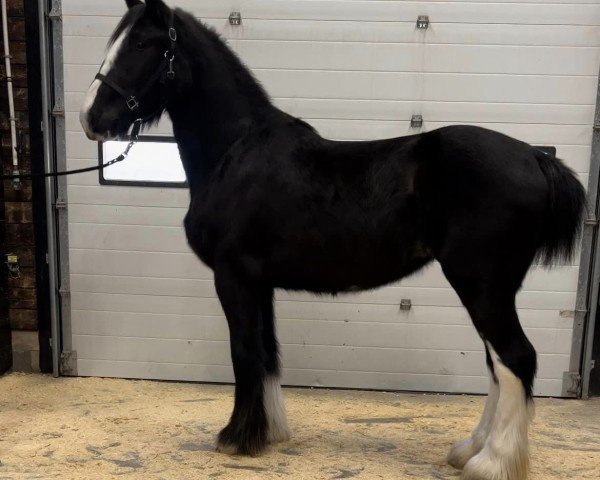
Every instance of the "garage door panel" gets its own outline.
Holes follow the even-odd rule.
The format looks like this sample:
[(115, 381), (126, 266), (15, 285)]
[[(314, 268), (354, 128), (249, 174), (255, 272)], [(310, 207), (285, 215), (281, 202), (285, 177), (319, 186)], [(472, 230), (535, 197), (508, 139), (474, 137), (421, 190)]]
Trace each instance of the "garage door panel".
[[(107, 283), (107, 280), (94, 280), (93, 277), (107, 277), (115, 283), (119, 277), (136, 281), (140, 278), (146, 278), (159, 283), (161, 279), (196, 280), (212, 280), (213, 273), (191, 253), (130, 252), (126, 251), (94, 250), (73, 248), (70, 253), (70, 266), (72, 274), (92, 278), (87, 282), (98, 282)], [(549, 271), (543, 267), (533, 267), (524, 281), (524, 290), (576, 292), (578, 277), (578, 266), (564, 266)], [(439, 265), (435, 261), (431, 266), (401, 281), (400, 285), (415, 287), (449, 287)], [(100, 283), (95, 286), (100, 289)]]
[[(287, 112), (304, 118), (319, 119), (345, 119), (349, 118), (369, 120), (398, 120), (409, 118), (416, 110), (420, 110), (429, 121), (455, 122), (502, 123), (512, 123), (518, 118), (521, 123), (554, 123), (571, 125), (590, 124), (594, 115), (594, 105), (585, 105), (502, 103), (462, 102), (453, 101), (443, 102), (398, 100), (385, 100), (286, 98), (274, 98), (276, 105)], [(81, 133), (78, 115), (84, 99), (84, 93), (71, 93), (66, 96), (67, 122), (67, 131)]]
[[(578, 145), (585, 146), (590, 144), (592, 132), (587, 125), (520, 125), (516, 123), (510, 124), (472, 124), (497, 131), (534, 145), (551, 145), (557, 143), (563, 145)], [(411, 129), (409, 121), (383, 121), (361, 120), (308, 120), (324, 137), (345, 140), (353, 139), (358, 140), (381, 139), (416, 133), (414, 129)], [(432, 122), (425, 119), (423, 126), (423, 131), (430, 131), (441, 127), (456, 124), (447, 122)]]
[(186, 208), (189, 206), (189, 193), (187, 189), (161, 188), (150, 187), (140, 188), (128, 188), (104, 186), (89, 186), (69, 185), (67, 190), (69, 201), (75, 203), (105, 205), (148, 206)]
[[(459, 376), (485, 376), (487, 368), (484, 351), (453, 351), (429, 349), (379, 348), (338, 346), (300, 345), (281, 344), (282, 362), (290, 369), (317, 370), (325, 366), (330, 370), (352, 372), (370, 372), (424, 374), (447, 374), (451, 372)], [(74, 346), (86, 351), (88, 360), (103, 359), (105, 351), (110, 351), (112, 360), (137, 362), (148, 361), (163, 363), (172, 363), (208, 365), (231, 365), (228, 343), (215, 341), (112, 337), (73, 335)], [(551, 363), (558, 363), (562, 369), (567, 360), (564, 356), (548, 355), (540, 355), (539, 378), (545, 378), (544, 365), (549, 365), (548, 372), (557, 367)]]
[[(452, 371), (459, 375), (486, 375), (485, 355), (481, 352), (462, 352), (408, 349), (364, 348), (352, 347), (305, 345), (282, 345), (282, 360), (288, 368), (316, 369), (326, 364), (331, 370), (346, 371), (381, 371), (387, 373), (422, 373), (443, 374)], [(116, 360), (168, 362), (207, 365), (231, 365), (228, 342), (189, 340), (90, 336), (82, 335), (73, 335), (73, 346), (78, 350), (85, 351), (88, 359), (104, 359), (109, 352), (109, 358)]]
[[(103, 205), (75, 204), (73, 203), (69, 205), (69, 220), (73, 223), (84, 223), (92, 221), (95, 223), (106, 224), (110, 223), (115, 224), (131, 225), (181, 227), (185, 216), (188, 208), (141, 207), (137, 207), (110, 205)], [(93, 180), (98, 183), (97, 174)]]
[(286, 98), (276, 100), (277, 105), (287, 112), (305, 119), (346, 119), (350, 118), (358, 120), (398, 120), (409, 119), (415, 111), (420, 111), (425, 119), (435, 122), (509, 123), (514, 123), (517, 118), (524, 124), (553, 123), (570, 125), (589, 124), (594, 114), (594, 106), (534, 104), (494, 104), (475, 102), (437, 102), (401, 101), (344, 100)]
[(181, 253), (190, 251), (187, 241), (183, 232), (183, 227), (156, 227), (132, 225), (105, 225), (89, 223), (76, 224), (71, 222), (68, 229), (71, 240), (70, 245), (74, 248), (91, 248), (109, 250), (148, 251)]
[[(420, 348), (427, 348), (431, 339), (438, 342), (436, 348), (448, 347), (440, 343), (445, 336), (440, 334), (443, 330), (460, 327), (467, 337), (458, 339), (462, 342), (471, 342), (467, 348), (461, 342), (461, 348), (480, 351), (483, 347), (479, 338), (474, 336), (475, 330), (468, 316), (462, 309), (451, 307), (416, 307), (414, 315), (404, 319), (396, 319), (392, 322), (366, 322), (323, 319), (311, 319), (277, 318), (278, 333), (284, 343), (306, 343), (306, 339), (316, 335), (314, 328), (320, 327), (327, 329), (328, 335), (321, 335), (318, 343), (338, 345), (344, 343), (351, 345), (396, 347), (401, 340), (397, 332), (427, 328), (433, 331), (432, 336), (416, 339)], [(165, 338), (216, 340), (229, 340), (229, 334), (224, 315), (193, 315), (146, 313), (88, 310), (73, 310), (72, 315), (73, 322), (72, 333), (82, 335)], [(569, 350), (569, 333), (572, 329), (572, 320), (552, 311), (521, 310), (519, 314), (526, 332), (541, 353), (567, 354)], [(550, 348), (544, 344), (544, 337), (557, 330), (565, 330), (551, 340), (560, 342)], [(374, 343), (380, 337), (383, 345)], [(303, 332), (309, 332), (301, 337), (297, 334)], [(345, 343), (339, 340), (346, 338)]]
[[(415, 323), (404, 322), (401, 318), (395, 323), (372, 322), (354, 322), (277, 318), (277, 330), (280, 343), (286, 345), (306, 345), (395, 348), (447, 350), (450, 342), (456, 351), (483, 352), (483, 345), (473, 326), (469, 323), (460, 325)], [(145, 315), (132, 313), (88, 311), (74, 310), (72, 334), (83, 336), (114, 337), (191, 340), (229, 342), (229, 333), (224, 316)], [(525, 332), (540, 354), (544, 354), (549, 358), (555, 355), (569, 356), (571, 337), (571, 329), (541, 328), (525, 327)]]
[(555, 75), (596, 75), (594, 68), (600, 57), (600, 50), (596, 47), (546, 47), (449, 45), (373, 44), (338, 42), (295, 42), (243, 41), (232, 42), (233, 48), (250, 68), (302, 69), (311, 70), (343, 70), (385, 72), (426, 72), (449, 73)]
[[(418, 72), (423, 71), (445, 73), (531, 74), (546, 75), (597, 75), (593, 68), (600, 58), (600, 49), (596, 47), (567, 47), (464, 45), (368, 43), (236, 40), (229, 44), (250, 68), (371, 71), (378, 72)], [(65, 64), (98, 65), (104, 60), (106, 39), (97, 37), (64, 37)]]
[[(85, 275), (72, 273), (72, 287), (73, 291), (138, 295), (156, 295), (186, 297), (216, 297), (210, 272), (206, 267), (202, 267), (202, 279), (162, 278), (104, 275)], [(373, 291), (350, 294), (340, 294), (333, 297), (323, 296), (320, 301), (326, 303), (362, 303), (399, 304), (401, 299), (411, 299), (415, 305), (436, 305), (457, 306), (461, 305), (457, 296), (439, 273), (435, 282), (414, 282), (408, 279), (394, 286), (383, 287)], [(558, 271), (544, 281), (544, 274), (539, 269), (531, 274), (532, 280), (527, 282), (524, 289), (518, 294), (517, 303), (521, 308), (536, 308), (540, 302), (548, 301), (547, 296), (554, 299), (547, 307), (565, 310), (572, 308), (576, 287), (574, 275), (561, 275)], [(284, 301), (311, 302), (316, 298), (310, 293), (281, 291), (277, 293), (277, 298)], [(568, 266), (563, 273), (568, 273), (574, 269)], [(530, 288), (544, 287), (541, 291)], [(74, 264), (74, 272), (78, 268)], [(430, 286), (438, 283), (437, 287)], [(429, 278), (436, 276), (430, 274)]]
[[(568, 46), (600, 46), (600, 35), (594, 26), (554, 25), (480, 24), (441, 23), (434, 21), (425, 32), (415, 29), (414, 21), (400, 22), (371, 22), (337, 21), (319, 22), (303, 20), (265, 20), (244, 18), (242, 27), (233, 27), (224, 19), (210, 19), (200, 18), (201, 21), (215, 29), (223, 36), (231, 41), (238, 39), (255, 40), (281, 40), (380, 43), (413, 43), (497, 45)], [(67, 23), (63, 33), (67, 37), (98, 37), (104, 39), (105, 44), (119, 22), (117, 17), (100, 17), (86, 16)]]
[[(596, 76), (547, 76), (533, 75), (529, 76), (414, 73), (343, 72), (295, 70), (253, 70), (256, 76), (273, 98), (342, 99), (385, 100), (409, 100), (460, 102), (518, 103), (537, 104), (595, 105), (591, 99), (595, 98), (597, 83)], [(72, 94), (85, 92), (98, 70), (98, 66), (86, 66), (66, 65), (66, 89)], [(80, 103), (72, 109), (78, 112)]]
[[(400, 298), (396, 298), (396, 303), (376, 303), (366, 303), (349, 296), (342, 296), (335, 298), (322, 298), (311, 296), (303, 300), (290, 299), (282, 294), (276, 304), (276, 310), (279, 317), (304, 319), (325, 318), (335, 320), (390, 322), (398, 318), (410, 318), (412, 314), (400, 310), (399, 306), (401, 298), (411, 298), (414, 306), (434, 306), (461, 307), (462, 305), (450, 289), (430, 289), (414, 287), (397, 287)], [(200, 312), (210, 315), (221, 314), (220, 305), (217, 299), (213, 297), (208, 298), (181, 296), (135, 295), (80, 292), (73, 292), (73, 309), (134, 312), (143, 313), (184, 314), (196, 314)], [(524, 291), (517, 296), (517, 307), (523, 309), (568, 311), (574, 308), (575, 294), (568, 292), (532, 292)], [(391, 296), (390, 292), (385, 292), (381, 295)]]
[[(413, 374), (394, 374), (375, 372), (341, 372), (333, 370), (317, 370), (287, 369), (283, 368), (282, 384), (292, 386), (305, 386), (343, 388), (420, 391), (460, 393), (481, 393), (488, 388), (489, 380), (487, 376), (472, 376)], [(120, 378), (163, 379), (185, 381), (201, 381), (224, 383), (233, 383), (233, 374), (230, 366), (211, 366), (165, 363), (78, 359), (78, 374), (82, 376), (116, 377)], [(534, 388), (534, 395), (551, 396), (562, 388), (562, 381), (554, 379), (537, 379)]]
[(168, 297), (146, 296), (139, 298), (139, 296), (107, 294), (72, 292), (72, 310), (115, 311), (119, 312), (177, 314), (188, 315), (200, 312), (205, 315), (222, 315), (222, 310), (217, 298), (179, 297)]
[(155, 379), (177, 381), (196, 381), (222, 383), (234, 383), (232, 366), (214, 366), (149, 362), (139, 362), (108, 360), (92, 360), (84, 358), (77, 358), (77, 375), (84, 377), (110, 377), (130, 379)]
[(119, 276), (195, 279), (213, 279), (212, 271), (205, 267), (193, 253), (172, 253), (93, 250), (87, 248), (79, 249), (71, 247), (70, 254), (70, 266), (71, 274), (78, 274)]
[[(204, 280), (163, 279), (101, 276), (85, 276), (72, 274), (72, 291), (79, 292), (137, 295), (216, 298), (216, 294), (212, 281)], [(399, 306), (402, 299), (410, 299), (414, 305), (460, 306), (461, 302), (452, 288), (413, 287), (405, 286), (401, 281), (400, 286), (384, 287), (369, 292), (350, 294), (340, 294), (336, 296), (324, 296), (318, 300), (323, 303), (377, 304)], [(547, 308), (567, 310), (574, 305), (575, 292), (545, 291), (532, 291), (524, 290), (517, 295), (517, 305), (522, 308), (539, 308), (543, 302)], [(317, 297), (309, 293), (280, 291), (276, 293), (276, 298), (284, 302), (313, 302)]]
[[(326, 138), (342, 140), (366, 140), (392, 138), (416, 132), (410, 126), (410, 117), (402, 120), (333, 119), (316, 119), (304, 117), (306, 121), (312, 125)], [(592, 133), (588, 125), (540, 124), (506, 123), (478, 123), (473, 121), (469, 123), (473, 125), (494, 130), (535, 145), (561, 145), (590, 146)], [(459, 122), (435, 122), (426, 117), (422, 131), (428, 131), (450, 125), (462, 124)], [(163, 135), (172, 135), (171, 123), (163, 121), (152, 132)], [(75, 129), (79, 122), (75, 120), (75, 114), (69, 114), (69, 126)], [(86, 149), (93, 157), (97, 157), (98, 153), (92, 154), (92, 148)]]
[[(253, 19), (297, 19), (321, 21), (327, 20), (382, 21), (399, 21), (414, 22), (418, 15), (425, 14), (435, 17), (438, 23), (492, 23), (594, 25), (600, 14), (600, 10), (597, 5), (579, 2), (574, 9), (567, 1), (560, 4), (544, 2), (544, 9), (531, 2), (514, 3), (466, 2), (418, 2), (358, 1), (349, 2), (341, 0), (320, 1), (284, 0), (235, 0), (215, 2), (211, 0), (172, 0), (169, 5), (180, 7), (196, 13), (204, 18), (227, 18), (232, 9), (244, 11), (244, 18)], [(111, 0), (100, 3), (93, 0), (64, 0), (63, 5), (64, 15), (121, 16), (126, 8), (119, 0)]]
[(320, 99), (412, 100), (434, 101), (538, 103), (559, 104), (590, 104), (590, 94), (595, 95), (597, 79), (593, 77), (550, 76), (472, 75), (464, 74), (344, 72), (293, 70), (284, 71), (274, 70), (256, 70), (255, 74), (273, 97), (284, 97)]

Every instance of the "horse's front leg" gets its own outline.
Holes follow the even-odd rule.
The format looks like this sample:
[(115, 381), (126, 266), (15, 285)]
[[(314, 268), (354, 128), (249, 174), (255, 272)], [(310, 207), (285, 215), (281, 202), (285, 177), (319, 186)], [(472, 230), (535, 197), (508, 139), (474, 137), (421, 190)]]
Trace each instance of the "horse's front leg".
[(245, 271), (241, 271), (221, 264), (215, 271), (215, 281), (217, 292), (227, 318), (230, 334), (231, 353), (236, 383), (234, 409), (229, 423), (219, 434), (217, 447), (219, 451), (231, 454), (257, 455), (263, 451), (269, 441), (284, 440), (286, 436), (281, 434), (282, 429), (287, 433), (287, 428), (279, 384), (279, 369), (272, 311), (272, 289), (265, 287), (257, 277)]

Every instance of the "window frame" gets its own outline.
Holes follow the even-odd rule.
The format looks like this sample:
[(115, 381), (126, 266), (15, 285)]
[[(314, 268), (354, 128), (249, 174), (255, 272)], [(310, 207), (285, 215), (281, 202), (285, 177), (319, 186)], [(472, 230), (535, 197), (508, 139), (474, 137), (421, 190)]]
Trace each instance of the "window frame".
[[(183, 182), (157, 181), (139, 180), (141, 181), (131, 180), (109, 180), (104, 177), (104, 169), (99, 169), (99, 184), (103, 186), (117, 186), (167, 188), (173, 188), (180, 189), (189, 187), (187, 180)], [(153, 143), (174, 143), (175, 141), (174, 136), (139, 135), (138, 142)], [(104, 153), (103, 148), (104, 142), (98, 142), (98, 163), (101, 167), (104, 163)], [(108, 162), (113, 159), (107, 159)]]

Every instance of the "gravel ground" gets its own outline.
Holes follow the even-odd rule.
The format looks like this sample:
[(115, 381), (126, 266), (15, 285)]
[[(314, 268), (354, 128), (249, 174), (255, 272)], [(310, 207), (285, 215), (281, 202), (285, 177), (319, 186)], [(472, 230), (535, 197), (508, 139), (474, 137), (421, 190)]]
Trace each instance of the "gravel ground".
[[(466, 436), (478, 420), (484, 401), (483, 397), (301, 389), (284, 389), (293, 440), (273, 446), (260, 458), (231, 457), (214, 451), (214, 437), (228, 419), (232, 405), (232, 387), (210, 385), (89, 378), (53, 378), (42, 375), (11, 374), (0, 378), (0, 479), (99, 479), (103, 478), (178, 479), (457, 479), (458, 472), (444, 463), (444, 458), (453, 441)], [(531, 480), (553, 479), (600, 479), (600, 401), (539, 399), (531, 436), (532, 464)]]

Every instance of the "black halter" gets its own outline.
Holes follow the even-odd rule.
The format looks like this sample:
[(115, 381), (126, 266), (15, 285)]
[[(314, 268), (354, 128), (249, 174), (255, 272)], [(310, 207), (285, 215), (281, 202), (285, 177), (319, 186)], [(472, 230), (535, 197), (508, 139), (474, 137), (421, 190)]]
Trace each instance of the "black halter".
[[(164, 54), (164, 58), (161, 63), (160, 67), (156, 71), (137, 92), (133, 91), (127, 91), (105, 75), (99, 73), (94, 77), (110, 87), (125, 99), (126, 104), (130, 111), (134, 112), (138, 110), (140, 106), (140, 102), (143, 98), (156, 83), (160, 81), (164, 84), (167, 80), (172, 81), (175, 77), (175, 72), (173, 68), (175, 58), (177, 37), (177, 32), (174, 26), (174, 15), (172, 15), (169, 30), (170, 48)], [(149, 115), (151, 118), (154, 114)]]

